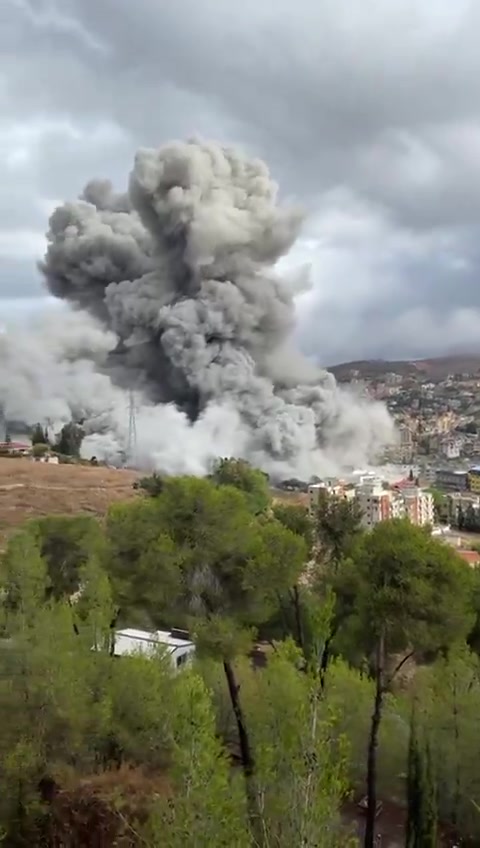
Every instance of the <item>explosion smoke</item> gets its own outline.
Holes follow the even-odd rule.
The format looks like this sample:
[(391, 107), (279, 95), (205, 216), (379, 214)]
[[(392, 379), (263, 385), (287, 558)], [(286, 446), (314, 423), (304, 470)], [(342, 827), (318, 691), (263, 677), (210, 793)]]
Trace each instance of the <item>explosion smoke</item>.
[[(112, 400), (103, 442), (121, 438), (119, 404), (125, 401), (123, 390), (133, 387), (146, 399), (138, 421), (139, 444), (147, 445), (151, 462), (178, 471), (174, 455), (182, 454), (182, 470), (204, 471), (210, 458), (223, 452), (241, 455), (275, 473), (309, 476), (346, 464), (365, 462), (392, 437), (392, 423), (383, 405), (365, 401), (338, 387), (331, 374), (313, 367), (293, 348), (292, 337), (295, 321), (293, 290), (276, 272), (276, 263), (294, 245), (303, 219), (297, 210), (278, 205), (277, 188), (263, 162), (244, 158), (237, 151), (212, 144), (175, 143), (156, 150), (140, 150), (136, 156), (127, 194), (116, 194), (107, 181), (90, 181), (79, 201), (58, 207), (51, 217), (46, 257), (41, 266), (51, 293), (91, 317), (114, 335), (118, 343), (89, 370), (108, 377)], [(172, 427), (164, 428), (167, 418), (182, 424), (174, 439), (184, 441), (180, 449), (171, 445)]]

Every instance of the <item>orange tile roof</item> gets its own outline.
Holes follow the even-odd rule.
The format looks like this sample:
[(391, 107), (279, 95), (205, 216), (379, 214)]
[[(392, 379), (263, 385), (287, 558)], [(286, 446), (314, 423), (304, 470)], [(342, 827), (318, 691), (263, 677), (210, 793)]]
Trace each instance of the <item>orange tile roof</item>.
[(466, 562), (470, 565), (474, 565), (480, 562), (480, 553), (476, 551), (470, 550), (458, 550), (457, 552), (460, 557)]

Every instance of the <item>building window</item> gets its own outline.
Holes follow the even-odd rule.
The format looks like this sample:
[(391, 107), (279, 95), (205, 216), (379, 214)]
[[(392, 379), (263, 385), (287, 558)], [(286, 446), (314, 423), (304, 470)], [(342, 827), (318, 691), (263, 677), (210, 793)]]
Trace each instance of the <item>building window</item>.
[(185, 653), (176, 658), (176, 667), (178, 668), (186, 663), (188, 658), (188, 653)]

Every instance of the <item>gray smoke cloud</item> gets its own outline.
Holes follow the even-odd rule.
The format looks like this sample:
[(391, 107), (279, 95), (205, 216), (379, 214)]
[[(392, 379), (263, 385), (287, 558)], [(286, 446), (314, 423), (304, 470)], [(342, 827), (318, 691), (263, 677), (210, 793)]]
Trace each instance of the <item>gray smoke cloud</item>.
[[(137, 153), (126, 194), (115, 193), (108, 181), (90, 181), (79, 200), (57, 208), (50, 219), (47, 253), (41, 267), (51, 294), (75, 308), (78, 322), (91, 321), (104, 340), (89, 357), (72, 357), (62, 381), (62, 396), (69, 405), (72, 392), (65, 384), (92, 373), (101, 396), (91, 400), (87, 423), (91, 431), (85, 448), (103, 454), (114, 451), (125, 439), (125, 389), (135, 388), (139, 403), (137, 415), (138, 446), (144, 461), (168, 470), (205, 471), (211, 457), (223, 453), (242, 455), (275, 474), (294, 474), (304, 477), (370, 461), (392, 437), (393, 425), (385, 408), (338, 387), (332, 375), (311, 365), (293, 346), (292, 335), (295, 325), (294, 295), (305, 282), (304, 268), (297, 278), (281, 278), (276, 263), (289, 252), (299, 234), (303, 219), (299, 210), (278, 203), (278, 190), (263, 162), (246, 158), (234, 149), (193, 141), (168, 145), (156, 150), (142, 149)], [(65, 369), (65, 356), (57, 355), (55, 368)]]

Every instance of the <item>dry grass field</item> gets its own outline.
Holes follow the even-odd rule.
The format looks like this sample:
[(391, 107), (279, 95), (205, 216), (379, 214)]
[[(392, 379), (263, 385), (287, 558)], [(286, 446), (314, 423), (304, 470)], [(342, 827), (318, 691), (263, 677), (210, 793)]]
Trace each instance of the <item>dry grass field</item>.
[[(133, 487), (135, 480), (144, 475), (139, 471), (77, 465), (57, 465), (34, 462), (27, 458), (10, 458), (0, 457), (0, 550), (4, 549), (5, 541), (14, 530), (27, 520), (51, 514), (71, 515), (81, 513), (103, 516), (113, 502), (128, 500), (138, 496)], [(273, 500), (308, 505), (308, 496), (302, 493), (292, 493), (272, 489)]]
[(50, 514), (72, 515), (78, 513), (84, 513), (103, 516), (112, 503), (137, 497), (132, 484), (140, 475), (139, 471), (75, 465), (56, 465), (33, 462), (29, 459), (0, 458), (0, 550), (4, 547), (5, 541), (9, 534), (26, 520)]

